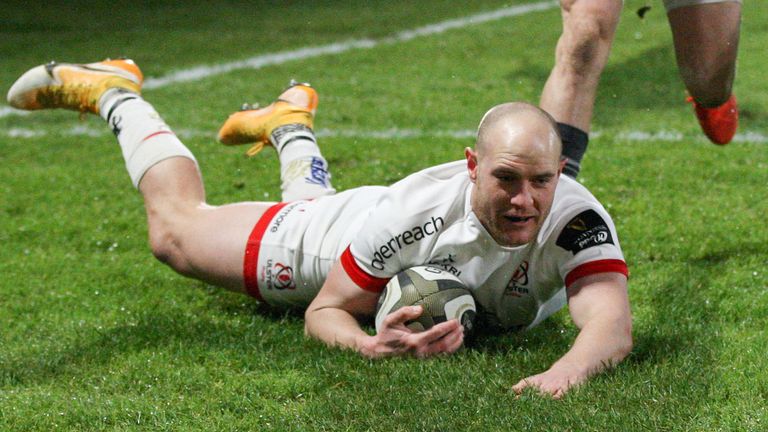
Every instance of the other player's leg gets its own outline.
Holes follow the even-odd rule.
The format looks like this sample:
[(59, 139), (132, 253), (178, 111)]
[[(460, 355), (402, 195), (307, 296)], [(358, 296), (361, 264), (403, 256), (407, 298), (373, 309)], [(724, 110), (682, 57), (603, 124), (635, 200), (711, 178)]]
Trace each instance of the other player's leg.
[(693, 102), (696, 115), (703, 130), (711, 141), (718, 144), (726, 144), (730, 142), (736, 131), (738, 123), (738, 111), (735, 99), (732, 93), (739, 39), (741, 15), (741, 2), (733, 0), (710, 2), (698, 0), (666, 0), (667, 14), (672, 32), (678, 69)]
[(143, 100), (139, 94), (142, 78), (139, 68), (129, 60), (116, 60), (84, 65), (54, 63), (32, 69), (19, 78), (9, 91), (8, 100), (13, 106), (23, 109), (61, 108), (98, 114), (107, 121), (118, 138), (130, 177), (143, 196), (148, 217), (150, 240), (153, 253), (179, 273), (239, 291), (243, 291), (243, 260), (246, 242), (253, 228), (270, 203), (243, 203), (216, 207), (206, 204), (203, 183), (197, 164), (191, 152), (183, 145), (150, 104)]
[(619, 21), (622, 4), (622, 0), (561, 0), (563, 31), (556, 46), (555, 64), (542, 92), (540, 106), (556, 119), (563, 139), (563, 154), (567, 161), (564, 173), (575, 178), (579, 172), (581, 160), (587, 148), (588, 137), (599, 79), (608, 59), (616, 28)]

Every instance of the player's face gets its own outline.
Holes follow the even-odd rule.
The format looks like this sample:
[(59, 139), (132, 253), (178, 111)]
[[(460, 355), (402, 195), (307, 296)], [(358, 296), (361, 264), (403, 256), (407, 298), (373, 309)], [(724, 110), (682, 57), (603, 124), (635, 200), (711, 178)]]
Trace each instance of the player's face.
[(472, 207), (479, 220), (497, 243), (506, 246), (519, 246), (533, 241), (551, 208), (556, 187), (562, 167), (558, 156), (549, 151), (536, 144), (536, 140), (541, 138), (541, 134), (535, 135), (524, 131), (511, 137), (508, 130), (500, 130), (499, 133), (490, 133), (487, 138), (493, 141), (479, 149), (479, 154), (467, 148), (467, 156), (470, 175), (475, 185), (472, 197)]

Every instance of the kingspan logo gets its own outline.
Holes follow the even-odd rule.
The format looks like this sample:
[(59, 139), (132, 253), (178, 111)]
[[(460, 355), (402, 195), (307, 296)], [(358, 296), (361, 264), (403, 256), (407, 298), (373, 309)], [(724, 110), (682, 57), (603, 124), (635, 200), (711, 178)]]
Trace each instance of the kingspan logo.
[(392, 237), (383, 244), (375, 249), (376, 251), (370, 265), (377, 270), (383, 270), (385, 261), (390, 258), (396, 253), (404, 247), (420, 241), (427, 237), (435, 235), (441, 230), (444, 225), (444, 221), (442, 217), (432, 217), (423, 224), (414, 227)]

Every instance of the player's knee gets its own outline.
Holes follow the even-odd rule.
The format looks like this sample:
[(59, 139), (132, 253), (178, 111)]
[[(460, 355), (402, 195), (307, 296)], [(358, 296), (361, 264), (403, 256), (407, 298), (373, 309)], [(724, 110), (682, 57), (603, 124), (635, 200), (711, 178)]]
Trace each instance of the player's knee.
[(574, 74), (579, 75), (587, 75), (600, 68), (598, 52), (600, 43), (599, 38), (599, 28), (596, 23), (585, 20), (577, 23), (573, 23), (571, 32), (563, 36), (568, 39), (563, 41), (559, 50), (559, 61)]
[(558, 48), (558, 60), (567, 64), (563, 65), (569, 67), (576, 75), (587, 75), (601, 72), (608, 55), (618, 21), (621, 3), (614, 0), (606, 0), (598, 2), (587, 2), (583, 0), (562, 0), (561, 5), (566, 13), (564, 20), (564, 30)]
[(149, 241), (152, 253), (158, 260), (169, 266), (177, 272), (186, 275), (191, 271), (181, 247), (182, 241), (181, 234), (174, 228), (172, 224), (158, 223), (150, 224), (149, 235)]
[(156, 259), (164, 263), (169, 263), (173, 254), (172, 250), (173, 238), (169, 231), (155, 227), (151, 227), (149, 233), (149, 241), (152, 252)]

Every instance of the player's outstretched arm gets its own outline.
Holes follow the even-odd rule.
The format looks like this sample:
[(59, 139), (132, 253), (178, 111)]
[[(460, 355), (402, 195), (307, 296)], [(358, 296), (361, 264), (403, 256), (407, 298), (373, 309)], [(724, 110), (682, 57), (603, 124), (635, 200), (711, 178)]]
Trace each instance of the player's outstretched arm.
[(366, 291), (357, 286), (348, 276), (338, 261), (332, 268), (324, 285), (305, 313), (305, 330), (307, 335), (318, 339), (329, 345), (350, 348), (369, 358), (375, 358), (400, 355), (411, 355), (423, 357), (444, 353), (451, 353), (460, 348), (463, 342), (463, 329), (456, 319), (439, 324), (423, 332), (414, 332), (406, 327), (404, 323), (419, 316), (421, 312), (421, 307), (411, 307), (403, 308), (391, 314), (385, 319), (383, 328), (375, 335), (371, 336), (362, 329), (356, 317), (374, 316), (378, 294)]
[(586, 381), (589, 377), (617, 364), (627, 356), (632, 348), (631, 315), (627, 291), (626, 277), (619, 273), (602, 273), (580, 278), (569, 287), (569, 309), (574, 323), (581, 329), (571, 349), (545, 372), (525, 378), (512, 387), (517, 394), (529, 387), (538, 389), (542, 393), (561, 399), (569, 389)]

